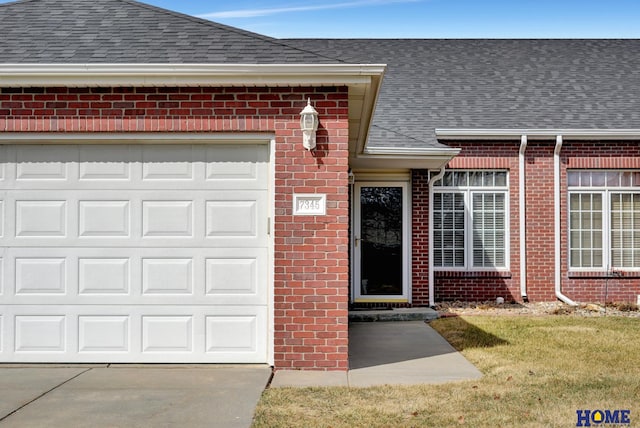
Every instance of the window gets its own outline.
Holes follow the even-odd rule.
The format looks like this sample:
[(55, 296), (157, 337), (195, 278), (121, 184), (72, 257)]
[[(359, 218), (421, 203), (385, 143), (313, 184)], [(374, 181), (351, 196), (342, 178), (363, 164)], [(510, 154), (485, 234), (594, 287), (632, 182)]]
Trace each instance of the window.
[(506, 171), (449, 171), (434, 185), (433, 206), (433, 246), (434, 264), (435, 268), (474, 269), (506, 269), (508, 261), (508, 234), (506, 225), (508, 224), (508, 175)]
[(569, 206), (569, 262), (572, 269), (594, 270), (627, 269), (640, 269), (640, 172), (628, 171), (568, 171)]

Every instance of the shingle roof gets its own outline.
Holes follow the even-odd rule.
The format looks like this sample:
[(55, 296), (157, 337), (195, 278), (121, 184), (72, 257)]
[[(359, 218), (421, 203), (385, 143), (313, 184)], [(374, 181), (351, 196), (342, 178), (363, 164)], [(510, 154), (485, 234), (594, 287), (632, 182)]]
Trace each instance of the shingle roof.
[(384, 63), (388, 65), (372, 124), (368, 146), (428, 147), (437, 144), (434, 132), (435, 128), (530, 129), (617, 129), (640, 128), (640, 40), (463, 40), (369, 39), (343, 40), (299, 39), (285, 41), (293, 46), (337, 56), (350, 63)]
[(440, 128), (521, 129), (617, 129), (640, 128), (640, 40), (524, 40), (300, 39), (279, 40), (129, 0), (23, 0), (0, 5), (0, 64), (112, 64), (135, 63), (181, 64), (188, 63), (231, 64), (269, 64), (386, 63), (388, 67), (378, 100), (367, 144), (371, 147), (445, 147), (436, 140), (434, 130)]
[(129, 0), (24, 0), (0, 5), (0, 63), (38, 64), (37, 63), (239, 63), (247, 64), (264, 63), (270, 64), (285, 63), (338, 63), (335, 59), (286, 45), (275, 39)]

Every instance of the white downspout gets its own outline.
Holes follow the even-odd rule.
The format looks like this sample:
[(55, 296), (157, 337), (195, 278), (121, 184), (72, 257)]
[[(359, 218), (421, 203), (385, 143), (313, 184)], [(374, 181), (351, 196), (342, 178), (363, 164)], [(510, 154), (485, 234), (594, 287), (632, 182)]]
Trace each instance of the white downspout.
[(435, 279), (434, 271), (433, 252), (433, 187), (434, 183), (442, 178), (445, 173), (445, 167), (442, 167), (437, 174), (429, 179), (428, 186), (429, 193), (428, 232), (429, 235), (428, 240), (429, 241), (428, 246), (428, 276), (429, 307), (435, 307), (435, 287), (434, 283)]
[(525, 193), (526, 189), (526, 176), (525, 151), (527, 147), (527, 135), (522, 135), (519, 153), (519, 225), (520, 231), (519, 235), (520, 259), (520, 281), (521, 295), (523, 300), (527, 301), (527, 270), (526, 247), (526, 197)]
[(563, 142), (562, 135), (557, 135), (554, 153), (554, 198), (555, 248), (555, 294), (558, 299), (571, 306), (577, 306), (577, 304), (561, 292), (561, 206), (561, 177), (560, 150), (561, 152)]

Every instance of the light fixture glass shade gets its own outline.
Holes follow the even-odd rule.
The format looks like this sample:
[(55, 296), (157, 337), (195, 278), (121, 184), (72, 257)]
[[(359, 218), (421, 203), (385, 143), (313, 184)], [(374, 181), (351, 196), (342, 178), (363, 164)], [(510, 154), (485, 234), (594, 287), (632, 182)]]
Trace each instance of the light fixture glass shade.
[(309, 98), (307, 104), (300, 114), (300, 126), (303, 133), (303, 147), (308, 150), (313, 150), (316, 145), (316, 133), (319, 124), (318, 113), (310, 104), (310, 100)]

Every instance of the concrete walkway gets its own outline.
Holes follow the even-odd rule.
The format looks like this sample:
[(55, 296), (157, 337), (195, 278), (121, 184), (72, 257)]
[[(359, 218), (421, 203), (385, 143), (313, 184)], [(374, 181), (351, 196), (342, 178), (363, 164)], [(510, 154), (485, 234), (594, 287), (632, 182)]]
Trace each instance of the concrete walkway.
[[(24, 427), (211, 427), (250, 427), (257, 402), (271, 375), (269, 366), (181, 365), (140, 365), (16, 366), (0, 364), (0, 424), (1, 428)], [(423, 321), (398, 321), (350, 323), (350, 372), (277, 371), (271, 387), (342, 386), (360, 387), (390, 384), (427, 384), (479, 378), (482, 374)]]
[(377, 386), (387, 384), (404, 385), (431, 384), (480, 378), (482, 374), (433, 329), (423, 321), (411, 321), (397, 322), (357, 322), (349, 324), (349, 360), (351, 369), (347, 372), (328, 372), (281, 370), (276, 372), (270, 387), (350, 386), (355, 387)]
[(71, 367), (49, 366), (33, 367), (0, 366), (0, 424), (1, 428), (22, 427), (216, 427), (247, 427), (251, 425), (256, 405), (271, 375), (271, 368), (267, 366), (163, 366), (97, 365)]

